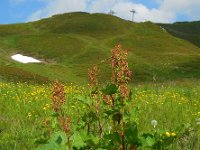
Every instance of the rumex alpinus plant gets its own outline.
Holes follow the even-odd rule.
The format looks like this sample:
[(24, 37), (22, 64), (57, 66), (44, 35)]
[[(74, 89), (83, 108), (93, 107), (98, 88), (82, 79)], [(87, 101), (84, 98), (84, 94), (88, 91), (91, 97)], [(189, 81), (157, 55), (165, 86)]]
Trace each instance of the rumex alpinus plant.
[(68, 149), (70, 149), (70, 117), (68, 116), (65, 117), (63, 112), (62, 107), (63, 106), (66, 99), (65, 100), (64, 86), (59, 82), (57, 81), (54, 83), (52, 97), (53, 102), (52, 107), (54, 111), (55, 112), (59, 123), (62, 129), (66, 135), (67, 137), (67, 141)]
[[(101, 120), (99, 114), (99, 100), (98, 93), (99, 95), (98, 88), (98, 82), (97, 77), (98, 73), (98, 69), (97, 65), (94, 65), (91, 70), (88, 70), (89, 82), (90, 82), (89, 84), (92, 92), (90, 93), (91, 99), (92, 97), (95, 101), (95, 107), (96, 111), (95, 112), (96, 118), (98, 122), (99, 130), (99, 136), (100, 140), (102, 140), (103, 134), (103, 127), (101, 123)], [(90, 124), (89, 126), (88, 124), (88, 130), (89, 128)]]
[[(116, 85), (119, 90), (121, 98), (122, 105), (123, 107), (124, 100), (125, 100), (129, 97), (130, 93), (130, 91), (128, 87), (128, 81), (130, 80), (132, 73), (129, 69), (128, 67), (127, 56), (127, 51), (121, 49), (121, 45), (117, 45), (113, 51), (112, 52), (111, 61), (112, 59), (111, 67), (112, 65), (112, 83)], [(121, 148), (123, 150), (125, 150), (125, 137), (124, 133), (125, 127), (124, 114), (124, 110), (122, 106), (121, 116), (122, 114), (121, 133), (121, 141), (122, 139)]]
[[(125, 140), (125, 121), (124, 117), (125, 113), (124, 107), (125, 105), (125, 101), (126, 101), (130, 98), (131, 92), (128, 87), (128, 83), (131, 78), (132, 73), (129, 68), (128, 66), (127, 57), (127, 51), (122, 49), (121, 45), (117, 45), (112, 51), (111, 62), (112, 73), (111, 82), (113, 84), (108, 85), (105, 89), (101, 90), (103, 91), (103, 98), (109, 105), (111, 101), (111, 107), (113, 114), (112, 113), (113, 123), (113, 132), (121, 137), (120, 141), (121, 149), (124, 150), (126, 149)], [(114, 149), (118, 148), (117, 144), (115, 147), (114, 145)], [(114, 144), (115, 146), (116, 142), (115, 140)], [(121, 128), (120, 126), (121, 123)]]

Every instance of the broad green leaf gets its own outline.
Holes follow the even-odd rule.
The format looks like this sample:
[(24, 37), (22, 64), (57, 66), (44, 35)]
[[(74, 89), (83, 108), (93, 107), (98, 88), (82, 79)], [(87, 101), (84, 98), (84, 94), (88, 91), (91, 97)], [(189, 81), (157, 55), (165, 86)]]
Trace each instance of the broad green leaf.
[(85, 144), (81, 136), (78, 132), (75, 132), (71, 138), (70, 137), (71, 141), (72, 147), (80, 149), (81, 148), (84, 146), (85, 146)]
[(108, 95), (112, 95), (116, 93), (117, 93), (118, 88), (117, 87), (115, 84), (108, 84), (105, 88), (101, 90), (103, 94)]
[(125, 126), (125, 139), (127, 140), (128, 144), (132, 144), (135, 145), (139, 143), (138, 138), (138, 133), (137, 124), (135, 123), (127, 123)]
[(141, 138), (140, 137), (140, 142), (143, 148), (144, 147), (152, 147), (156, 142), (153, 135), (152, 135), (148, 133), (147, 134), (143, 134)]
[(46, 144), (36, 149), (39, 150), (65, 150), (67, 149), (67, 145), (66, 144), (67, 138), (64, 132), (55, 132), (50, 139), (49, 138), (48, 144)]
[(150, 145), (150, 147), (153, 146), (155, 143), (155, 139), (152, 137), (147, 137), (146, 141), (149, 147)]

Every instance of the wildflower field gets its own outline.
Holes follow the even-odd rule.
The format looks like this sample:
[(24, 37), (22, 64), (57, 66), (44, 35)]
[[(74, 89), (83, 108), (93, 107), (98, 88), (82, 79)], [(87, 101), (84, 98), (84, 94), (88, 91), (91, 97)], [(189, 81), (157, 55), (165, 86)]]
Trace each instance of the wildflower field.
[(98, 83), (98, 66), (95, 65), (88, 71), (89, 81), (88, 85), (77, 86), (73, 84), (65, 84), (58, 81), (53, 83), (36, 85), (38, 84), (0, 82), (0, 149), (5, 150), (9, 149), (20, 150), (32, 149), (43, 150), (60, 150), (64, 149), (87, 150), (119, 150), (117, 149), (125, 150), (150, 149), (162, 150), (166, 149), (173, 150), (199, 150), (200, 146), (200, 88), (199, 81), (189, 81), (178, 83), (174, 82), (158, 83), (128, 84), (133, 73), (129, 69), (127, 59), (127, 51), (121, 49), (121, 46), (116, 46), (112, 52), (111, 61), (112, 77), (110, 82), (102, 85)]
[[(200, 145), (200, 136), (198, 118), (200, 118), (200, 86), (189, 87), (167, 86), (162, 87), (160, 86), (144, 86), (138, 86), (132, 87), (132, 100), (128, 106), (128, 109), (135, 112), (133, 118), (138, 124), (138, 128), (139, 134), (146, 132), (154, 134), (153, 133), (157, 131), (162, 132), (160, 136), (160, 140), (165, 137), (172, 136), (179, 136), (179, 128), (183, 125), (188, 126), (188, 133), (182, 134), (183, 138), (178, 139), (175, 143), (170, 146), (171, 149), (198, 149)], [(15, 84), (13, 83), (0, 83), (0, 92), (1, 96), (0, 101), (1, 105), (0, 106), (0, 149), (4, 150), (11, 149), (36, 149), (39, 145), (36, 140), (48, 138), (48, 129), (45, 125), (45, 121), (49, 120), (53, 112), (52, 107), (52, 101), (51, 97), (52, 93), (52, 86), (48, 85), (30, 85), (22, 83)], [(71, 127), (76, 126), (76, 123), (80, 116), (80, 115), (89, 112), (85, 105), (77, 101), (77, 97), (87, 97), (88, 91), (82, 87), (78, 87), (73, 85), (65, 85), (66, 101), (64, 108), (71, 119), (72, 124)], [(157, 125), (155, 128), (151, 125), (151, 120), (157, 120)]]

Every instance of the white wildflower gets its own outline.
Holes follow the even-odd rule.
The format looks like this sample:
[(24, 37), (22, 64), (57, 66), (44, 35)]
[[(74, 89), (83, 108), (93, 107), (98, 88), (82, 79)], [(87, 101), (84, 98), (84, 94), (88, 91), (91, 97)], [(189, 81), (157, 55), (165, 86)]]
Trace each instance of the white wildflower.
[(157, 126), (158, 122), (156, 120), (152, 120), (151, 123), (151, 125), (155, 128)]

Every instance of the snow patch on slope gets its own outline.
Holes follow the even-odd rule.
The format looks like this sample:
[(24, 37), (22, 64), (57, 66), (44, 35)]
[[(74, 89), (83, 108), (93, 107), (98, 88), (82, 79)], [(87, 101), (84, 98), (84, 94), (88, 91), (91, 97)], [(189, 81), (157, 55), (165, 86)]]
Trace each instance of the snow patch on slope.
[(16, 61), (23, 63), (41, 63), (41, 61), (36, 59), (32, 57), (24, 56), (20, 54), (14, 54), (16, 55), (12, 55), (11, 58)]

